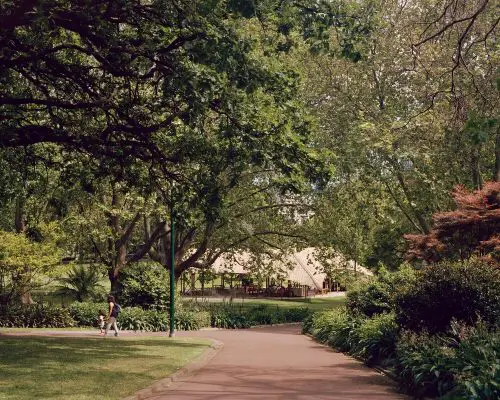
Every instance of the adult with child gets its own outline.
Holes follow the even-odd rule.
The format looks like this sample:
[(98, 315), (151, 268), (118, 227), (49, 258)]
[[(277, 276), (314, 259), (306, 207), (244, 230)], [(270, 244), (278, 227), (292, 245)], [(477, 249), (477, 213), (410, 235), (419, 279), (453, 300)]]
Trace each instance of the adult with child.
[(113, 295), (109, 295), (107, 299), (109, 306), (109, 308), (107, 318), (107, 322), (105, 331), (104, 336), (106, 336), (108, 332), (108, 331), (112, 326), (115, 331), (115, 336), (119, 335), (117, 326), (116, 319), (120, 311), (121, 307), (117, 304)]

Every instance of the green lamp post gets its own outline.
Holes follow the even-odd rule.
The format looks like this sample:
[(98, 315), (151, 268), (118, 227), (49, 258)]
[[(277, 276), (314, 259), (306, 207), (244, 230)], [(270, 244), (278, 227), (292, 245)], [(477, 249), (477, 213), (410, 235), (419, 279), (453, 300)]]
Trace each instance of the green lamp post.
[(169, 337), (174, 337), (175, 323), (174, 307), (175, 297), (175, 230), (174, 213), (173, 206), (171, 210), (170, 221), (170, 236), (171, 240), (170, 255), (170, 262), (171, 266), (170, 271), (170, 325)]

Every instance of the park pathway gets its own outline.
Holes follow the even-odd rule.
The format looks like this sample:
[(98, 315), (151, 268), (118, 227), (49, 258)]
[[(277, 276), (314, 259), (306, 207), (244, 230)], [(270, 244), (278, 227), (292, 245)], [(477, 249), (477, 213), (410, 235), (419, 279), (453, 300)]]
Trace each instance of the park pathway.
[(300, 334), (300, 325), (286, 325), (242, 330), (213, 330), (193, 332), (180, 332), (178, 336), (202, 337), (214, 339), (224, 343), (223, 347), (210, 362), (196, 372), (173, 383), (163, 391), (148, 395), (147, 400), (306, 400), (340, 399), (349, 400), (408, 399), (397, 392), (393, 382), (376, 371), (366, 367), (354, 359), (333, 351)]

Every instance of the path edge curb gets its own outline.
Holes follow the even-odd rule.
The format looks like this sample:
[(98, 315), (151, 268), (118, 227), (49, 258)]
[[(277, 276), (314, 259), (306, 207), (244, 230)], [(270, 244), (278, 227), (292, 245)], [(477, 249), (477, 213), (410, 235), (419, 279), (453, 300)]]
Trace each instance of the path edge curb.
[(155, 397), (159, 393), (168, 389), (172, 383), (180, 381), (195, 373), (209, 363), (219, 352), (224, 346), (223, 342), (213, 339), (209, 339), (212, 343), (209, 349), (203, 352), (200, 356), (190, 363), (168, 376), (154, 383), (148, 387), (137, 391), (133, 394), (120, 400), (145, 400), (154, 395)]
[(348, 357), (350, 357), (362, 363), (366, 367), (375, 370), (383, 375), (384, 375), (391, 379), (397, 383), (399, 383), (399, 380), (396, 374), (380, 366), (376, 365), (370, 365), (366, 364), (365, 360), (361, 358), (335, 349), (328, 345), (317, 340), (314, 336), (309, 333), (302, 333), (303, 335), (308, 337), (316, 343), (322, 346), (331, 351), (341, 353)]

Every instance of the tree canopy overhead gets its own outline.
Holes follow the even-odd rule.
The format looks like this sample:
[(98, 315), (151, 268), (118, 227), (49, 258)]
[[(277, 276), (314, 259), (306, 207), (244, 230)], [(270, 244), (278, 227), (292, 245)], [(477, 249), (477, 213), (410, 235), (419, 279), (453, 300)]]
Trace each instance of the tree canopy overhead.
[(243, 35), (246, 2), (219, 1), (207, 2), (177, 1), (45, 1), (10, 1), (2, 3), (0, 19), (0, 64), (2, 71), (0, 78), (1, 147), (11, 147), (50, 142), (60, 144), (66, 148), (90, 153), (94, 156), (112, 158), (124, 164), (139, 160), (152, 164), (166, 177), (187, 183), (191, 178), (182, 167), (194, 162), (196, 167), (208, 163), (220, 169), (234, 163), (234, 169), (243, 168), (240, 163), (265, 164), (271, 162), (290, 174), (294, 164), (312, 165), (315, 159), (305, 158), (299, 141), (292, 141), (286, 132), (302, 130), (305, 136), (308, 130), (293, 99), (297, 76), (261, 51), (256, 51), (256, 38)]
[(495, 42), (498, 20), (493, 1), (291, 0), (108, 0), (5, 0), (0, 8), (0, 228), (28, 235), (36, 234), (44, 223), (57, 221), (66, 234), (63, 247), (67, 257), (106, 265), (112, 282), (129, 263), (148, 257), (169, 266), (169, 208), (176, 211), (176, 273), (193, 266), (206, 267), (220, 254), (240, 249), (265, 255), (273, 250), (304, 246), (331, 247), (362, 264), (398, 266), (404, 257), (404, 233), (432, 234), (432, 214), (452, 207), (451, 188), (458, 184), (479, 190), (485, 181), (500, 178), (500, 137), (498, 107), (498, 47)]

